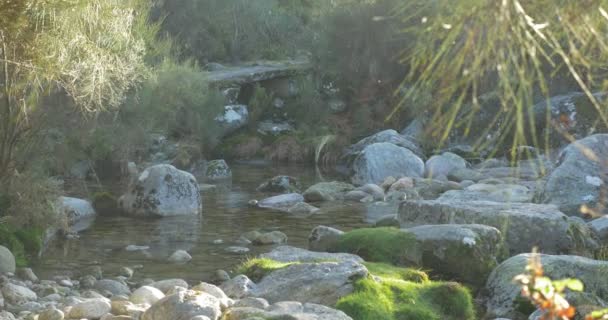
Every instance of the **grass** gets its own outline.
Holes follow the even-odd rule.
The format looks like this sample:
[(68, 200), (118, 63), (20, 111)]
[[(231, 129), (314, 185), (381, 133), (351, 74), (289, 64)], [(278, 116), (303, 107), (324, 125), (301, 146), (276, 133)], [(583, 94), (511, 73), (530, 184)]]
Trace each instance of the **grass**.
[(0, 224), (0, 245), (7, 247), (12, 252), (15, 257), (16, 263), (18, 267), (24, 267), (28, 265), (30, 256), (35, 255), (40, 251), (42, 244), (43, 231), (38, 228), (20, 229), (16, 230), (12, 227), (6, 224)]
[(399, 265), (404, 264), (405, 253), (415, 245), (415, 239), (413, 235), (394, 228), (363, 228), (346, 233), (342, 236), (332, 251), (339, 252), (347, 252), (359, 255), (367, 261), (389, 263)]
[(272, 272), (286, 267), (296, 263), (289, 263), (279, 262), (271, 259), (263, 258), (254, 258), (248, 260), (244, 262), (235, 269), (236, 274), (243, 274), (250, 278), (252, 281), (256, 282), (260, 281), (263, 277)]
[(384, 278), (388, 278), (419, 283), (424, 283), (429, 282), (429, 277), (424, 271), (415, 269), (398, 267), (389, 264), (381, 263), (365, 262), (364, 264), (370, 273), (377, 276)]

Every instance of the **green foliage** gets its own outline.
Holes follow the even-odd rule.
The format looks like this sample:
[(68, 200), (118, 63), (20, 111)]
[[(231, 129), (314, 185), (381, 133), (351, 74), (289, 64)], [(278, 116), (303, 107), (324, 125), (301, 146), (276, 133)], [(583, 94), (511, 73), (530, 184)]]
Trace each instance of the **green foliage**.
[(300, 131), (306, 132), (308, 136), (318, 136), (328, 129), (324, 128), (326, 124), (327, 118), (329, 114), (329, 109), (323, 100), (316, 81), (307, 77), (302, 77), (297, 80), (295, 85), (298, 89), (297, 95), (293, 98), (287, 101), (285, 107), (285, 111), (289, 117), (295, 120)]
[(285, 263), (276, 261), (271, 259), (263, 258), (253, 258), (255, 259), (250, 259), (244, 262), (235, 269), (236, 274), (243, 274), (248, 276), (252, 281), (257, 282), (267, 275), (272, 272), (286, 267), (295, 263)]
[(374, 262), (381, 262), (395, 264), (401, 264), (405, 263), (404, 258), (415, 243), (415, 237), (409, 233), (393, 228), (364, 228), (351, 231), (344, 234), (340, 239), (332, 251), (341, 252), (347, 252), (359, 255), (366, 260)]
[(249, 101), (248, 109), (249, 115), (249, 122), (250, 130), (255, 131), (257, 123), (261, 118), (264, 113), (272, 107), (273, 100), (274, 96), (258, 83), (256, 83), (253, 90), (252, 95)]
[[(371, 277), (355, 282), (355, 292), (339, 300), (336, 307), (356, 320), (373, 320), (377, 319), (388, 320), (406, 319), (411, 320), (437, 320), (444, 319), (463, 320), (476, 319), (471, 295), (466, 288), (456, 283), (432, 282), (427, 281), (420, 283), (405, 281), (400, 279), (380, 276), (379, 281)], [(396, 272), (402, 274), (408, 271)]]
[(205, 73), (198, 70), (197, 66), (188, 63), (180, 64), (165, 62), (159, 68), (155, 76), (146, 81), (138, 92), (125, 106), (121, 119), (125, 124), (142, 122), (148, 124), (147, 131), (155, 131), (165, 133), (172, 137), (191, 140), (197, 142), (203, 150), (211, 150), (216, 144), (219, 137), (218, 126), (214, 119), (221, 111), (224, 105), (224, 99), (220, 92), (209, 88)]
[(17, 229), (13, 226), (9, 225), (6, 223), (0, 223), (0, 245), (7, 247), (12, 252), (15, 257), (16, 261), (18, 267), (24, 267), (28, 264), (29, 258), (36, 255), (41, 250), (42, 244), (42, 239), (44, 232), (39, 228)]

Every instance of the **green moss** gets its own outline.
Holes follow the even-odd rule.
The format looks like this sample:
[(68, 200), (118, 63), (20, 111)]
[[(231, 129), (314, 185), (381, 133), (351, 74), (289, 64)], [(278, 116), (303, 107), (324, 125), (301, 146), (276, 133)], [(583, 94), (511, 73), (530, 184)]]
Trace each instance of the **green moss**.
[(381, 278), (377, 281), (370, 277), (358, 281), (355, 285), (355, 292), (339, 300), (336, 307), (356, 320), (467, 320), (476, 318), (471, 296), (467, 289), (459, 284), (450, 282), (431, 282), (417, 283), (391, 278)]
[(273, 260), (265, 258), (254, 258), (246, 261), (236, 268), (235, 271), (238, 274), (243, 274), (250, 278), (252, 281), (256, 282), (260, 281), (263, 277), (272, 272), (286, 267), (295, 263), (288, 263), (280, 262)]
[(42, 246), (43, 231), (39, 228), (23, 229), (19, 229), (15, 230), (13, 227), (6, 224), (0, 224), (0, 245), (7, 247), (12, 252), (15, 257), (16, 263), (18, 267), (23, 267), (27, 266), (30, 257), (35, 256), (40, 250)]
[(390, 278), (419, 283), (424, 283), (429, 281), (428, 275), (423, 271), (415, 269), (398, 267), (388, 264), (383, 263), (379, 263), (365, 262), (364, 264), (370, 273), (376, 276), (384, 278)]
[(415, 237), (409, 233), (393, 228), (382, 227), (384, 228), (367, 228), (359, 229), (345, 233), (340, 239), (332, 251), (341, 252), (347, 252), (356, 254), (368, 261), (389, 263), (396, 264), (403, 264), (406, 254), (415, 244)]

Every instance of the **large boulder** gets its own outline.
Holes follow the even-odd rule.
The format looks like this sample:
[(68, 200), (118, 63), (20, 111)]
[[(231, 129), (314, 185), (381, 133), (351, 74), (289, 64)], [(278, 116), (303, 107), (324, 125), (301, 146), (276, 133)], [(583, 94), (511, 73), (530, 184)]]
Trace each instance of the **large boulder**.
[(308, 246), (310, 250), (315, 251), (324, 252), (329, 250), (337, 244), (340, 238), (344, 233), (343, 231), (333, 228), (325, 226), (316, 226), (311, 232), (308, 239)]
[(353, 261), (361, 263), (364, 262), (362, 258), (356, 255), (347, 253), (338, 253), (316, 252), (290, 246), (281, 246), (272, 250), (271, 252), (260, 255), (261, 258), (263, 258), (285, 263), (298, 262), (308, 262), (331, 261), (338, 262), (349, 261)]
[(341, 311), (337, 310), (321, 305), (309, 303), (302, 303), (293, 301), (279, 302), (265, 308), (247, 307), (236, 307), (228, 310), (224, 316), (225, 320), (237, 320), (260, 319), (277, 319), (310, 320), (353, 320)]
[(82, 199), (70, 197), (59, 197), (59, 209), (62, 214), (67, 220), (68, 224), (72, 227), (72, 230), (80, 231), (86, 228), (90, 223), (96, 214), (92, 204), (89, 201)]
[(362, 185), (370, 183), (380, 184), (388, 177), (421, 177), (424, 173), (425, 165), (421, 158), (408, 149), (389, 143), (384, 142), (372, 144), (364, 148), (353, 162), (352, 167), (353, 175), (352, 180), (353, 184)]
[(483, 225), (468, 224), (466, 225), (423, 225), (407, 229), (403, 231), (413, 234), (416, 240), (416, 246), (407, 252), (409, 261), (413, 262), (417, 265), (433, 272), (449, 278), (454, 278), (476, 286), (482, 286), (490, 273), (504, 256), (504, 248), (503, 241), (500, 231), (495, 228)]
[(11, 304), (18, 305), (37, 300), (37, 294), (28, 288), (26, 287), (11, 283), (7, 283), (2, 286), (1, 291), (2, 295), (6, 301)]
[(348, 183), (336, 181), (330, 182), (321, 182), (313, 185), (306, 190), (303, 195), (306, 201), (315, 202), (340, 200), (344, 198), (346, 193), (350, 191), (354, 190), (354, 186)]
[(228, 135), (241, 128), (247, 124), (249, 119), (249, 113), (246, 105), (228, 105), (224, 107), (223, 112), (215, 118), (215, 122), (219, 125), (221, 137)]
[(225, 160), (221, 159), (218, 160), (212, 160), (207, 163), (206, 168), (206, 172), (205, 174), (206, 178), (212, 181), (232, 179), (232, 172)]
[[(596, 134), (572, 143), (561, 152), (557, 166), (549, 176), (541, 198), (543, 202), (557, 205), (565, 213), (571, 215), (577, 215), (581, 213), (581, 207), (586, 206), (592, 210), (600, 205), (604, 206), (608, 199), (601, 191), (608, 182), (605, 177), (608, 154), (608, 134)], [(606, 213), (605, 209), (598, 213)]]
[(142, 315), (141, 320), (165, 320), (169, 319), (176, 320), (189, 320), (197, 316), (205, 316), (212, 320), (218, 320), (221, 314), (220, 300), (208, 293), (189, 290), (185, 290), (165, 297), (154, 304)]
[(467, 187), (462, 190), (452, 190), (444, 193), (436, 200), (443, 201), (482, 201), (505, 202), (531, 202), (534, 195), (528, 187), (515, 184), (494, 184), (478, 183)]
[(155, 216), (160, 217), (184, 215), (196, 215), (201, 213), (202, 209), (202, 201), (199, 190), (199, 185), (193, 175), (187, 172), (179, 170), (170, 165), (155, 165), (144, 170), (139, 177), (129, 188), (128, 192), (119, 199), (119, 204), (122, 210), (130, 215), (141, 216)]
[(377, 133), (363, 139), (348, 148), (343, 156), (349, 163), (356, 158), (369, 146), (376, 143), (387, 143), (410, 150), (420, 158), (424, 158), (424, 154), (418, 145), (407, 136), (399, 134), (396, 130), (389, 129)]
[(3, 246), (0, 245), (0, 274), (5, 273), (15, 273), (16, 269), (16, 263), (15, 258), (11, 251), (7, 248)]
[[(486, 303), (487, 317), (502, 317), (516, 319), (527, 319), (528, 314), (520, 314), (522, 309), (520, 295), (522, 289), (512, 282), (516, 275), (523, 274), (531, 254), (520, 254), (509, 259), (500, 264), (489, 276), (485, 289), (488, 296)], [(592, 294), (604, 300), (608, 299), (608, 279), (605, 275), (608, 271), (608, 262), (589, 259), (584, 257), (564, 255), (560, 256), (541, 254), (541, 261), (545, 275), (555, 280), (566, 278), (577, 278), (583, 282), (586, 293)]]
[(368, 275), (368, 271), (361, 263), (350, 260), (338, 262), (307, 262), (291, 264), (270, 273), (261, 279), (253, 292), (254, 296), (263, 298), (272, 303), (288, 300), (306, 303), (313, 303), (331, 306), (335, 305), (339, 299), (354, 292), (354, 282)]
[(401, 204), (398, 217), (402, 227), (409, 227), (430, 224), (481, 224), (494, 227), (501, 231), (511, 255), (530, 251), (532, 247), (537, 246), (545, 253), (554, 254), (576, 254), (584, 256), (592, 256), (597, 247), (597, 243), (592, 232), (584, 222), (577, 218), (570, 218), (560, 211), (554, 205), (547, 205), (524, 203), (512, 203), (481, 201), (455, 201), (422, 200), (418, 201), (406, 201)]
[(433, 156), (426, 161), (425, 168), (425, 176), (430, 178), (443, 176), (447, 177), (450, 172), (457, 169), (462, 169), (467, 168), (467, 161), (458, 155), (450, 152), (445, 152), (444, 154), (438, 155)]

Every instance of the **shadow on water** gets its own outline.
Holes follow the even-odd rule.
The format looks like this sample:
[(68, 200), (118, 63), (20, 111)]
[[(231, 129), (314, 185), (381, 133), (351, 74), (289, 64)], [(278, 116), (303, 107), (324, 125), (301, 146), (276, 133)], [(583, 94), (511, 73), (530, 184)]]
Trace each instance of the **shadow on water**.
[[(91, 227), (81, 233), (78, 239), (55, 241), (35, 264), (35, 271), (44, 277), (59, 275), (80, 276), (88, 266), (100, 265), (108, 277), (124, 266), (131, 267), (142, 266), (135, 273), (137, 279), (146, 278), (160, 279), (178, 277), (192, 282), (210, 279), (217, 269), (231, 270), (247, 257), (270, 251), (273, 246), (254, 246), (238, 242), (239, 237), (246, 232), (261, 229), (281, 230), (290, 238), (286, 244), (306, 248), (309, 231), (317, 225), (326, 225), (345, 230), (365, 226), (365, 211), (361, 205), (338, 202), (317, 204), (322, 210), (315, 215), (302, 217), (248, 207), (249, 199), (261, 199), (264, 195), (256, 191), (256, 187), (265, 180), (279, 174), (293, 175), (299, 179), (304, 189), (320, 180), (313, 167), (283, 166), (256, 164), (233, 164), (233, 183), (218, 185), (216, 189), (204, 192), (203, 217), (180, 217), (160, 219), (141, 219), (117, 216), (98, 217)], [(178, 265), (167, 262), (167, 257), (177, 249), (187, 250), (194, 259), (185, 265)], [(247, 254), (234, 254), (225, 250), (232, 246), (242, 246), (251, 249)], [(146, 250), (128, 251), (124, 249), (130, 245), (150, 247)], [(325, 179), (338, 178), (328, 174)]]

